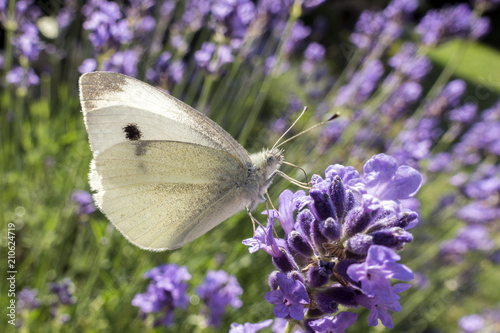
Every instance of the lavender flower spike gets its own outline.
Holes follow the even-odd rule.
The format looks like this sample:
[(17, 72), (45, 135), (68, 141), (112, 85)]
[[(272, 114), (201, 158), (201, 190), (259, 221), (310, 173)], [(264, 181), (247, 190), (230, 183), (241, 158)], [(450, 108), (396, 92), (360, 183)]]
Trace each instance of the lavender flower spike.
[(201, 285), (196, 288), (196, 292), (206, 306), (207, 323), (214, 327), (218, 327), (222, 321), (221, 319), (228, 305), (234, 308), (238, 308), (242, 306), (242, 302), (239, 298), (243, 291), (238, 282), (234, 276), (229, 276), (223, 269), (218, 271), (209, 271), (205, 279)]

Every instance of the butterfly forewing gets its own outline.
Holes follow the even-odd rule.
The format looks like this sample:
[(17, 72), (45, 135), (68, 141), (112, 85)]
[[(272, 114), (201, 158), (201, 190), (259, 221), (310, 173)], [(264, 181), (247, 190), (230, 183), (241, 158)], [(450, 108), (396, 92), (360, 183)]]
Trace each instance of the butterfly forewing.
[[(134, 140), (158, 140), (177, 141), (194, 143), (224, 151), (238, 158), (243, 164), (248, 165), (250, 161), (248, 154), (242, 146), (216, 123), (193, 108), (171, 96), (147, 84), (133, 78), (117, 73), (95, 72), (82, 75), (79, 82), (80, 88), (80, 97), (91, 148), (95, 157), (106, 149), (118, 143)], [(129, 126), (134, 126), (136, 135), (131, 137), (129, 132), (125, 129)]]

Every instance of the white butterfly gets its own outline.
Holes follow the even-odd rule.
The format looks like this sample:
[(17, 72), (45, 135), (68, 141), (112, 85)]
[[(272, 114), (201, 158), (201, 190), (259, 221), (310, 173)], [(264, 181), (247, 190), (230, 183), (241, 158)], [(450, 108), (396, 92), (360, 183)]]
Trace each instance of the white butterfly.
[(178, 248), (204, 234), (243, 208), (253, 209), (261, 200), (283, 160), (282, 150), (273, 149), (250, 155), (243, 147), (215, 122), (179, 100), (143, 82), (121, 74), (104, 72), (95, 72), (82, 75), (79, 81), (81, 103), (93, 157), (89, 178), (95, 201), (99, 208), (130, 242), (144, 249), (159, 251)]

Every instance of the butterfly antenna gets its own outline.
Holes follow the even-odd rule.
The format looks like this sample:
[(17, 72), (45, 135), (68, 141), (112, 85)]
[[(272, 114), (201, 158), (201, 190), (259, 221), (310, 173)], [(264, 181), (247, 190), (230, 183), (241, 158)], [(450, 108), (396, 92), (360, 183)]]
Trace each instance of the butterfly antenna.
[[(329, 118), (328, 119), (316, 124), (301, 132), (282, 142), (278, 145), (275, 144), (275, 147), (272, 148), (277, 148), (288, 142), (294, 139), (299, 136), (304, 134), (311, 130), (323, 125), (334, 119), (338, 118), (340, 115), (341, 114), (337, 112)], [(285, 135), (291, 128), (290, 126), (290, 129), (285, 132)]]
[(294, 126), (298, 121), (304, 114), (307, 110), (308, 109), (306, 105), (300, 114), (297, 118), (292, 124), (280, 137), (276, 142), (271, 149), (271, 150), (275, 148), (276, 147), (278, 147), (282, 144), (278, 145), (278, 144), (283, 138)]
[(307, 184), (309, 184), (307, 172), (301, 167), (294, 164), (290, 163), (286, 161), (283, 161), (282, 163), (299, 169), (303, 172), (305, 177), (306, 183)]

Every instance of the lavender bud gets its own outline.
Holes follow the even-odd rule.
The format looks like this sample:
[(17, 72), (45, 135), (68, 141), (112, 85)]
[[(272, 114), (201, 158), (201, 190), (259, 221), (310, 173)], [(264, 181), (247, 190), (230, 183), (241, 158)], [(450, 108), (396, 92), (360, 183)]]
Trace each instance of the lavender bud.
[(322, 221), (330, 217), (336, 218), (336, 214), (335, 209), (329, 195), (320, 191), (321, 190), (312, 189), (309, 193), (310, 197), (314, 200), (312, 207), (318, 220)]
[(336, 213), (338, 218), (341, 219), (344, 217), (345, 209), (345, 193), (343, 183), (341, 178), (337, 175), (334, 178), (332, 183), (330, 187), (330, 195), (332, 199)]
[(271, 290), (278, 290), (279, 284), (278, 286), (277, 277), (277, 273), (278, 275), (279, 271), (274, 271), (269, 275), (268, 279), (269, 285)]
[(365, 213), (362, 207), (357, 207), (349, 212), (346, 217), (344, 223), (343, 227), (344, 235), (349, 238), (361, 232), (366, 229), (366, 228), (370, 223), (375, 215), (376, 215), (377, 211), (366, 211)]
[(338, 304), (333, 297), (325, 293), (318, 293), (314, 295), (314, 300), (318, 309), (322, 312), (326, 314), (329, 314), (334, 313), (338, 311)]
[(393, 226), (397, 225), (398, 221), (399, 221), (398, 217), (393, 211), (389, 210), (386, 210), (381, 213), (379, 213), (373, 221), (372, 223), (366, 231), (368, 233), (374, 232), (380, 230), (393, 227)]
[(307, 209), (305, 209), (299, 213), (297, 217), (298, 222), (302, 230), (303, 234), (309, 237), (311, 233), (311, 227), (313, 220), (314, 222), (314, 217), (311, 212)]
[(320, 253), (324, 253), (324, 251), (323, 244), (328, 242), (327, 238), (325, 237), (321, 231), (320, 225), (319, 221), (315, 219), (312, 224), (312, 237), (315, 247)]
[(403, 215), (394, 226), (397, 226), (404, 229), (409, 225), (418, 223), (419, 222), (414, 222), (418, 220), (418, 215), (416, 212), (410, 211), (412, 212), (405, 212)]
[(293, 270), (298, 270), (297, 266), (290, 255), (287, 253), (285, 249), (280, 247), (280, 254), (274, 257), (273, 255), (272, 259), (273, 263), (277, 269), (278, 268), (282, 273), (287, 273)]
[(325, 290), (324, 293), (333, 298), (335, 302), (344, 306), (353, 307), (358, 305), (355, 300), (356, 293), (354, 289), (350, 287), (346, 287), (339, 285), (337, 285), (332, 287)]
[(288, 236), (288, 244), (292, 249), (301, 254), (307, 257), (311, 257), (314, 253), (314, 252), (311, 246), (307, 240), (298, 232), (294, 230)]
[(313, 267), (308, 270), (307, 275), (309, 285), (314, 288), (320, 287), (327, 283), (331, 274), (333, 273), (333, 269), (336, 263), (330, 262), (326, 262), (320, 261), (319, 265)]
[(362, 255), (365, 256), (368, 252), (368, 250), (373, 243), (373, 237), (368, 235), (362, 234), (356, 234), (347, 241), (346, 246), (347, 249), (356, 254)]
[(291, 279), (295, 281), (299, 281), (303, 284), (305, 284), (305, 281), (303, 276), (297, 271), (293, 271), (288, 274), (288, 275)]
[(329, 218), (322, 222), (321, 222), (320, 226), (322, 233), (325, 237), (331, 241), (339, 240), (341, 232), (341, 228), (338, 222), (332, 218), (330, 216)]
[(373, 243), (378, 245), (382, 245), (391, 248), (397, 249), (402, 247), (405, 243), (412, 242), (413, 238), (412, 234), (399, 227), (395, 227), (388, 229), (383, 230), (370, 234), (373, 238)]
[(346, 200), (344, 216), (348, 214), (347, 213), (351, 211), (356, 204), (356, 201), (353, 193), (351, 190), (347, 190), (346, 195)]

